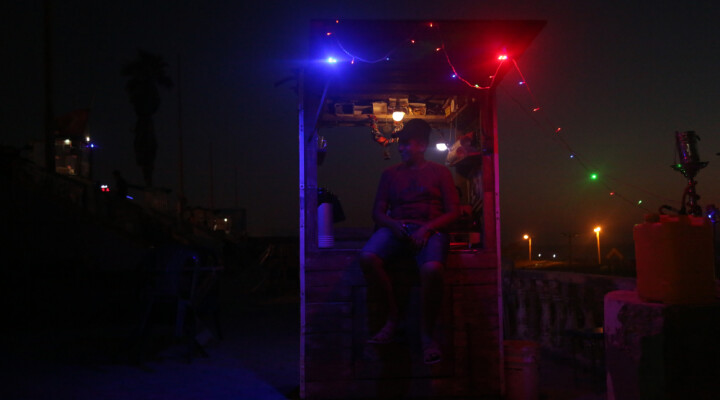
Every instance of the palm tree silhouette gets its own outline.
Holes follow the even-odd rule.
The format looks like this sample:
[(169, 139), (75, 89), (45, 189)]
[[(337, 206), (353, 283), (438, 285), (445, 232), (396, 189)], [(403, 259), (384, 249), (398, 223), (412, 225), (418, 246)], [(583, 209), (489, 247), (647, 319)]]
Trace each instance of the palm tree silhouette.
[(122, 75), (129, 77), (125, 88), (134, 107), (137, 119), (134, 131), (134, 147), (136, 162), (142, 170), (146, 186), (152, 186), (152, 178), (157, 148), (157, 144), (154, 129), (153, 116), (157, 111), (161, 102), (158, 86), (169, 88), (173, 85), (171, 78), (167, 75), (166, 68), (168, 64), (160, 56), (138, 49), (138, 55), (135, 60), (125, 65), (122, 70)]

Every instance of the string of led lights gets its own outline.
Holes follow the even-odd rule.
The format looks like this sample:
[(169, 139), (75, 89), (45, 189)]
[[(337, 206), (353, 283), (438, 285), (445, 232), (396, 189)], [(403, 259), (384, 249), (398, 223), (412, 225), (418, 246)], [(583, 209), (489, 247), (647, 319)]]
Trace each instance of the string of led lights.
[(496, 71), (492, 76), (490, 84), (487, 86), (482, 86), (482, 87), (477, 84), (473, 84), (461, 76), (457, 71), (450, 59), (445, 47), (444, 42), (439, 49), (443, 51), (447, 62), (451, 69), (453, 73), (452, 77), (458, 79), (470, 87), (476, 89), (486, 90), (493, 86), (494, 82), (499, 70), (503, 63), (508, 57), (504, 55), (499, 56), (500, 63), (499, 61)]
[[(351, 58), (351, 64), (354, 64), (355, 60), (370, 64), (374, 64), (379, 62), (388, 61), (390, 60), (390, 56), (396, 52), (399, 48), (408, 42), (414, 43), (413, 38), (417, 31), (417, 27), (411, 35), (407, 38), (401, 41), (395, 46), (389, 50), (386, 54), (377, 59), (371, 60), (361, 57), (353, 53), (346, 49), (340, 41), (338, 37), (331, 32), (328, 32), (327, 35), (332, 37), (337, 45), (341, 50), (344, 53)], [(336, 20), (336, 24), (340, 22)]]
[[(607, 177), (600, 178), (597, 173), (593, 172), (595, 169), (590, 166), (584, 161), (582, 156), (572, 149), (566, 141), (554, 131), (551, 138), (561, 143), (570, 154), (570, 158), (579, 164), (582, 169), (588, 173), (591, 180), (597, 181), (609, 191), (610, 196), (618, 198), (635, 207), (638, 207), (649, 212), (649, 211), (646, 207), (642, 206), (642, 200), (636, 202), (617, 192), (608, 184), (603, 180)], [(503, 88), (505, 92), (514, 102), (519, 105), (542, 130), (543, 128), (542, 123), (535, 118), (532, 112), (528, 112), (526, 107), (525, 107), (515, 98)], [(534, 106), (533, 111), (537, 112), (538, 108)]]
[[(592, 172), (594, 169), (589, 166), (577, 152), (575, 152), (563, 138), (557, 134), (556, 128), (553, 128), (552, 132), (550, 135), (551, 139), (560, 142), (570, 154), (570, 158), (576, 161), (586, 172), (590, 174), (590, 179), (594, 180), (598, 180), (598, 175)], [(531, 111), (524, 105), (507, 91), (504, 87), (500, 87), (512, 101), (516, 103), (521, 110), (534, 122), (542, 132), (546, 132), (545, 127), (534, 115), (540, 109), (537, 107), (533, 107)], [(603, 185), (609, 192), (611, 196), (618, 198), (635, 207), (639, 207), (649, 212), (642, 204), (642, 201), (636, 202), (615, 191), (604, 181), (607, 177), (602, 178), (604, 179), (599, 179), (599, 183)], [(646, 194), (653, 195), (650, 193), (645, 191)], [(643, 189), (635, 188), (641, 190)]]
[[(374, 59), (368, 59), (348, 50), (334, 32), (330, 31), (326, 32), (326, 36), (332, 38), (341, 51), (350, 58), (350, 63), (354, 64), (356, 60), (364, 63), (373, 64), (391, 60), (391, 56), (395, 53), (404, 45), (417, 43), (414, 39), (420, 27), (416, 27), (408, 37), (400, 41), (382, 56)], [(441, 45), (435, 49), (436, 53), (442, 51), (446, 61), (452, 72), (451, 77), (459, 80), (468, 86), (474, 89), (486, 90), (493, 86), (496, 77), (504, 62), (508, 60), (508, 56), (503, 54), (498, 56), (499, 62), (496, 71), (491, 77), (491, 83), (487, 86), (482, 86), (472, 83), (459, 74), (451, 60), (444, 43), (440, 38)], [(428, 22), (423, 24), (427, 28), (431, 29), (439, 27), (434, 23)], [(327, 62), (334, 63), (339, 62), (335, 57), (329, 57)], [(340, 20), (335, 20), (336, 25), (340, 23)]]
[[(535, 96), (515, 59), (511, 59), (505, 54), (499, 54), (496, 72), (491, 76), (489, 85), (485, 86), (474, 84), (465, 78), (457, 69), (453, 63), (441, 37), (440, 40), (440, 47), (435, 48), (435, 52), (442, 52), (447, 63), (452, 73), (451, 77), (460, 81), (472, 89), (487, 90), (493, 87), (497, 75), (506, 61), (511, 60), (515, 70), (521, 79), (519, 85), (523, 86), (529, 95), (533, 106), (529, 109), (503, 88), (501, 88), (538, 126), (542, 132), (547, 131), (554, 140), (562, 145), (576, 163), (589, 174), (591, 180), (596, 181), (607, 189), (611, 197), (618, 198), (634, 206), (650, 212), (643, 204), (642, 200), (634, 201), (615, 190), (608, 182), (609, 181), (632, 188), (664, 202), (673, 201), (639, 187), (609, 176), (600, 177), (586, 160), (568, 144), (561, 133), (562, 128), (553, 124)], [(348, 50), (333, 32), (327, 32), (327, 36), (332, 38), (340, 50), (351, 59), (350, 63), (354, 64), (356, 60), (365, 63), (372, 64), (391, 60), (393, 55), (404, 45), (416, 45), (415, 37), (420, 27), (416, 27), (408, 37), (400, 41), (381, 57), (374, 59), (368, 59)], [(439, 26), (431, 21), (423, 24), (428, 29), (436, 28), (440, 38)], [(336, 63), (337, 59), (330, 57), (327, 62)], [(542, 115), (542, 122), (535, 116)], [(339, 24), (339, 20), (334, 21)]]
[(591, 168), (575, 150), (569, 145), (560, 132), (563, 128), (554, 125), (545, 113), (543, 108), (539, 107), (537, 99), (527, 83), (516, 61), (513, 59), (514, 67), (521, 79), (520, 85), (524, 87), (533, 103), (532, 112), (528, 112), (526, 107), (525, 107), (507, 91), (505, 91), (512, 100), (519, 106), (540, 126), (543, 125), (536, 119), (534, 114), (538, 113), (542, 114), (547, 124), (553, 132), (552, 138), (561, 143), (570, 154), (570, 158), (575, 160), (590, 176), (590, 179), (596, 180), (608, 190), (610, 196), (618, 198), (634, 206), (649, 212), (651, 211), (644, 206), (642, 200), (633, 201), (615, 190), (607, 181), (613, 181), (618, 184), (633, 188), (659, 200), (672, 202), (672, 200), (654, 193), (611, 176), (604, 176), (601, 178), (594, 172), (595, 168)]
[[(535, 97), (534, 94), (530, 88), (530, 86), (526, 80), (515, 59), (513, 59), (513, 64), (515, 68), (521, 79), (519, 84), (525, 87), (530, 96), (534, 105), (532, 109), (533, 112), (537, 112), (541, 110), (540, 104)], [(545, 120), (549, 127), (557, 133), (560, 132), (561, 128), (554, 126), (550, 120), (544, 112), (542, 113), (545, 117)]]

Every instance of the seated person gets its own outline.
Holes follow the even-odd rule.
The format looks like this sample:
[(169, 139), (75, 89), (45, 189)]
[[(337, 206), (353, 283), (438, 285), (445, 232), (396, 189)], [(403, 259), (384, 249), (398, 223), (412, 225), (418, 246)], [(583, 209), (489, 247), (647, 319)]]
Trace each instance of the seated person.
[(386, 169), (381, 177), (373, 208), (373, 218), (378, 228), (365, 245), (360, 254), (360, 263), (369, 285), (375, 286), (380, 292), (382, 301), (387, 305), (387, 319), (381, 330), (369, 339), (369, 343), (383, 344), (392, 342), (398, 327), (399, 312), (393, 292), (392, 284), (385, 269), (386, 262), (394, 256), (413, 255), (420, 270), (422, 315), (421, 331), (424, 361), (429, 364), (439, 362), (441, 354), (435, 335), (438, 314), (441, 308), (443, 283), (442, 274), (449, 246), (449, 235), (442, 230), (459, 217), (459, 198), (450, 170), (442, 165), (425, 159), (431, 128), (425, 120), (415, 119), (407, 122), (402, 130), (398, 132), (398, 148), (402, 162)]

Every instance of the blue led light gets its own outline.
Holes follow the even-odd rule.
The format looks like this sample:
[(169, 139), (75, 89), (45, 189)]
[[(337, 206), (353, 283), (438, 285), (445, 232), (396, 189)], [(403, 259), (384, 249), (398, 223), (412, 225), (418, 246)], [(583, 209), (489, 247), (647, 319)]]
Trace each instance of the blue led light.
[(338, 62), (338, 60), (336, 58), (332, 57), (328, 57), (327, 60), (327, 62), (333, 64)]

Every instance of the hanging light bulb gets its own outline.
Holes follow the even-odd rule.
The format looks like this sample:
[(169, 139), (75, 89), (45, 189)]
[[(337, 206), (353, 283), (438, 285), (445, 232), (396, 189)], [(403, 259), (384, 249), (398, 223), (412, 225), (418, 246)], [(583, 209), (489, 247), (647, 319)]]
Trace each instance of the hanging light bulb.
[(403, 120), (405, 115), (405, 112), (402, 110), (397, 110), (393, 112), (392, 117), (394, 121), (399, 122)]

